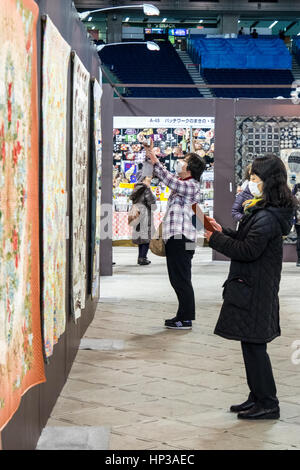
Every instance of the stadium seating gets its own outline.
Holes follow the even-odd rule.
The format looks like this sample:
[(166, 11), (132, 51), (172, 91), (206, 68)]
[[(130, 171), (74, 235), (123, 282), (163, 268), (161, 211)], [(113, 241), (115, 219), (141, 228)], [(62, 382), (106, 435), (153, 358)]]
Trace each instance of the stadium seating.
[[(99, 53), (100, 58), (103, 63), (110, 68), (113, 67), (113, 72), (122, 83), (141, 83), (145, 84), (149, 83), (174, 84), (194, 84), (184, 65), (180, 59), (173, 46), (167, 41), (163, 42), (159, 42), (160, 51), (149, 51), (144, 44), (109, 46), (102, 49)], [(133, 97), (152, 97), (179, 98), (200, 97), (202, 96), (196, 88), (150, 88), (146, 87), (138, 88), (128, 88), (127, 95)]]
[(255, 39), (243, 36), (239, 38), (202, 38), (189, 40), (188, 45), (188, 50), (194, 63), (200, 63), (202, 68), (257, 69), (272, 69), (270, 70), (281, 69), (286, 70), (292, 68), (292, 57), (282, 40), (278, 38), (269, 40), (263, 39)]
[(297, 60), (297, 61), (300, 66), (300, 39), (296, 39), (298, 38), (294, 39), (293, 44), (293, 51)]
[[(247, 70), (229, 69), (202, 69), (201, 73), (206, 83), (213, 84), (290, 84), (295, 80), (290, 70), (257, 70), (251, 69)], [(211, 88), (216, 97), (231, 98), (241, 97), (256, 98), (275, 98), (279, 96), (289, 98), (291, 90), (288, 88)]]
[[(190, 39), (188, 43), (188, 50), (193, 62), (200, 65), (201, 74), (205, 82), (211, 84), (290, 84), (295, 80), (291, 71), (292, 65), (292, 57), (282, 40), (278, 38), (265, 39), (246, 37), (236, 38), (198, 38)], [(211, 88), (216, 97), (233, 98), (241, 97), (254, 98), (264, 98), (289, 97), (291, 89), (287, 88)]]

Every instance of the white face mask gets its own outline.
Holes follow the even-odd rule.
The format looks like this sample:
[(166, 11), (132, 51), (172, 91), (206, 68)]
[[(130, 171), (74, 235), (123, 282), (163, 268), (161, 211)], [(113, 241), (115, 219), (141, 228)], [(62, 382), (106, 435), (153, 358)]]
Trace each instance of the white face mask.
[(258, 197), (262, 196), (262, 192), (259, 189), (257, 185), (261, 183), (255, 183), (257, 182), (250, 181), (248, 186), (251, 193), (254, 197)]
[(179, 175), (182, 171), (185, 164), (186, 163), (182, 160), (177, 160), (174, 168), (177, 175)]

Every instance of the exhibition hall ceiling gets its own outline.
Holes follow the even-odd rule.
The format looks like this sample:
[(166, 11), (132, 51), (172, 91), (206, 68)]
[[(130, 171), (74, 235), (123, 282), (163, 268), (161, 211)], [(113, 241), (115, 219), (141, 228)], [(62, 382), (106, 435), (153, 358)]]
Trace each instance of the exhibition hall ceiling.
[[(158, 27), (162, 25), (174, 27), (195, 27), (199, 26), (208, 27), (216, 27), (220, 21), (221, 15), (224, 13), (239, 14), (239, 26), (248, 27), (269, 28), (275, 21), (276, 23), (272, 30), (273, 34), (277, 34), (282, 29), (287, 28), (288, 35), (297, 35), (300, 31), (300, 0), (279, 0), (276, 2), (248, 2), (248, 0), (242, 0), (236, 1), (230, 0), (221, 0), (218, 2), (209, 2), (185, 0), (176, 1), (163, 0), (159, 1), (147, 2), (157, 6), (160, 10), (161, 15), (151, 17), (145, 16), (142, 9), (127, 9), (115, 10), (115, 13), (121, 14), (123, 23), (127, 25), (136, 26), (147, 26)], [(101, 0), (76, 0), (75, 4), (79, 11), (130, 5), (140, 5), (144, 2), (120, 1), (113, 1), (109, 2)], [(106, 22), (106, 14), (102, 12), (93, 14), (91, 19), (93, 26)]]

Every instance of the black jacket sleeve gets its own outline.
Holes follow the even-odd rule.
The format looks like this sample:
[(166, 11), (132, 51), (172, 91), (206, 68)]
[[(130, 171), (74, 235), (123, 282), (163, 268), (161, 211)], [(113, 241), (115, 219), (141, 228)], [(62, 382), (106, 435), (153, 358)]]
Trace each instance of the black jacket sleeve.
[(235, 230), (229, 229), (231, 228), (222, 227), (222, 233), (232, 238), (236, 238), (237, 234), (237, 231)]
[(254, 217), (253, 222), (245, 239), (243, 240), (237, 240), (221, 232), (214, 232), (211, 237), (209, 242), (209, 246), (217, 251), (234, 260), (249, 262), (257, 260), (263, 253), (269, 241), (277, 231), (275, 227), (276, 222), (275, 222), (273, 217), (264, 211), (260, 211), (252, 217)]

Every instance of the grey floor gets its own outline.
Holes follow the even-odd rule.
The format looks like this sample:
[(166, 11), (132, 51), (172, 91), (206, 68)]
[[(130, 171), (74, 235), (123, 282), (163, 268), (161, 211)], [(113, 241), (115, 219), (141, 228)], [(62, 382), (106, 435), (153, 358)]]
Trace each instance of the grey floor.
[[(300, 352), (296, 350), (296, 341), (300, 342), (300, 270), (292, 262), (284, 265), (280, 292), (282, 336), (270, 344), (268, 349), (272, 361), (281, 407), (281, 418), (277, 421), (245, 422), (239, 420), (227, 410), (231, 404), (243, 401), (248, 393), (239, 343), (214, 336), (213, 331), (220, 310), (222, 286), (228, 271), (228, 262), (211, 262), (211, 251), (207, 248), (198, 248), (193, 265), (193, 282), (196, 296), (197, 318), (191, 331), (164, 330), (163, 321), (176, 313), (176, 297), (169, 283), (164, 259), (150, 254), (151, 266), (137, 266), (137, 252), (136, 248), (116, 247), (114, 251), (114, 277), (102, 278), (100, 300), (94, 320), (87, 331), (66, 384), (57, 402), (39, 443), (39, 448), (57, 448), (58, 442), (52, 437), (59, 427), (66, 436), (62, 440), (64, 448), (96, 448), (117, 450), (168, 449), (300, 449)], [(78, 441), (78, 428), (82, 433), (82, 439)]]

